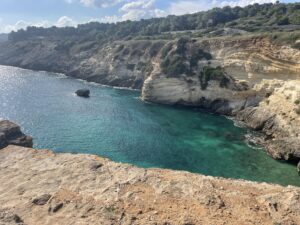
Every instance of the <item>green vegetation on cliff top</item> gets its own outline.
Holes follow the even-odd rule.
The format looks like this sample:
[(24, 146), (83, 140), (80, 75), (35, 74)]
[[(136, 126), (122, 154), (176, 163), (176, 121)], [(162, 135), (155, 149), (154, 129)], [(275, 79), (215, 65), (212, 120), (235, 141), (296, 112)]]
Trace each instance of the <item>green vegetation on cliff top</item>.
[(10, 41), (19, 41), (29, 39), (43, 39), (47, 38), (54, 39), (61, 41), (68, 40), (70, 45), (72, 41), (79, 41), (84, 42), (91, 41), (95, 41), (99, 44), (109, 42), (115, 40), (127, 40), (133, 37), (144, 36), (151, 36), (170, 37), (170, 33), (178, 35), (182, 32), (189, 32), (192, 34), (201, 36), (206, 34), (213, 35), (210, 31), (214, 31), (214, 35), (218, 35), (218, 30), (225, 28), (232, 28), (252, 32), (256, 32), (272, 30), (299, 30), (300, 22), (300, 3), (288, 4), (277, 3), (275, 4), (270, 3), (261, 5), (257, 4), (251, 5), (243, 8), (239, 7), (230, 8), (232, 7), (217, 8), (204, 12), (180, 16), (169, 16), (165, 18), (159, 18), (137, 21), (126, 21), (113, 24), (93, 22), (80, 25), (76, 28), (72, 27), (59, 28), (55, 27), (47, 28), (28, 27), (27, 30), (20, 30), (16, 32), (12, 32), (9, 36)]

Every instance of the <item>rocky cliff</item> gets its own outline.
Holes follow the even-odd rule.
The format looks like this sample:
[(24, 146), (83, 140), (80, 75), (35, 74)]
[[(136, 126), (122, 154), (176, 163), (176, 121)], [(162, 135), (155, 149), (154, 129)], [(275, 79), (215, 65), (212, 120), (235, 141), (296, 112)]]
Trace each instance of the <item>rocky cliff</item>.
[(266, 98), (255, 107), (248, 107), (238, 113), (237, 118), (245, 122), (251, 128), (262, 131), (266, 134), (264, 142), (265, 148), (273, 158), (298, 162), (300, 159), (300, 80), (286, 81), (275, 80), (267, 81), (266, 80), (254, 87), (258, 92), (262, 91), (267, 94)]
[[(141, 39), (131, 40), (114, 41), (110, 43), (100, 44), (94, 41), (70, 42), (62, 43), (58, 40), (46, 39), (35, 39), (23, 41), (0, 43), (0, 64), (14, 66), (36, 70), (42, 70), (63, 73), (69, 76), (112, 86), (129, 87), (138, 89), (142, 89), (144, 81), (152, 74), (154, 66), (163, 60), (161, 57), (162, 51), (167, 51), (170, 45), (176, 46), (177, 40), (160, 39), (156, 40)], [(273, 43), (270, 39), (259, 36), (245, 35), (247, 36), (211, 38), (193, 38), (188, 50), (189, 54), (194, 53), (199, 49), (203, 50), (211, 55), (210, 61), (199, 57), (200, 66), (208, 62), (213, 65), (223, 67), (228, 74), (238, 79), (247, 80), (254, 84), (265, 78), (277, 78), (279, 79), (298, 78), (300, 69), (300, 51), (291, 47)], [(156, 70), (153, 75), (157, 74)]]
[[(300, 159), (300, 140), (299, 136), (300, 108), (300, 82), (296, 77), (300, 75), (300, 51), (286, 46), (278, 46), (265, 39), (237, 40), (206, 40), (198, 42), (186, 42), (181, 64), (186, 65), (184, 72), (180, 71), (181, 67), (177, 67), (178, 44), (169, 48), (168, 55), (156, 59), (154, 70), (144, 83), (142, 94), (143, 100), (166, 104), (176, 105), (176, 104), (203, 107), (218, 113), (233, 116), (237, 119), (243, 121), (248, 127), (264, 133), (265, 137), (259, 141), (273, 158), (298, 163)], [(210, 55), (199, 59), (196, 66), (192, 67), (194, 54), (193, 49), (200, 49)], [(167, 60), (167, 71), (171, 71), (175, 67), (174, 72), (169, 74), (163, 71)], [(238, 77), (234, 75), (233, 71), (239, 71)], [(270, 80), (274, 78), (280, 78), (280, 80)], [(287, 77), (292, 80), (286, 81)], [(262, 78), (269, 78), (267, 81)]]
[(136, 89), (141, 89), (146, 78), (152, 72), (152, 66), (151, 61), (153, 57), (157, 55), (162, 46), (164, 45), (165, 41), (152, 41), (146, 40), (124, 41), (117, 41), (104, 45), (100, 45), (95, 42), (88, 42), (78, 43), (71, 45), (63, 44), (57, 41), (49, 40), (33, 40), (27, 41), (0, 43), (0, 64), (20, 67), (28, 69), (49, 71), (54, 72), (63, 73), (69, 76), (107, 85), (122, 87), (128, 87)]
[(157, 169), (144, 169), (124, 164), (115, 163), (97, 156), (80, 154), (56, 154), (47, 150), (37, 150), (14, 146), (10, 146), (0, 151), (0, 224), (24, 224), (31, 225), (50, 224), (144, 224), (175, 224), (183, 225), (214, 224), (246, 225), (261, 224), (272, 225), (277, 224), (288, 225), (299, 224), (300, 218), (300, 189), (295, 187), (283, 187), (276, 185), (210, 177), (183, 172)]
[[(287, 45), (279, 44), (264, 36), (248, 34), (244, 36), (211, 38), (181, 38), (174, 40), (137, 39), (117, 41), (100, 45), (95, 42), (86, 42), (69, 44), (49, 39), (37, 39), (0, 44), (0, 64), (17, 66), (25, 68), (61, 72), (73, 77), (109, 85), (142, 89), (142, 98), (146, 101), (164, 104), (203, 107), (218, 113), (233, 116), (243, 121), (252, 128), (262, 132), (267, 135), (260, 142), (274, 158), (296, 162), (300, 161), (300, 147), (298, 126), (299, 118), (299, 85), (300, 65), (300, 50)], [(263, 81), (263, 79), (277, 79), (282, 81)]]

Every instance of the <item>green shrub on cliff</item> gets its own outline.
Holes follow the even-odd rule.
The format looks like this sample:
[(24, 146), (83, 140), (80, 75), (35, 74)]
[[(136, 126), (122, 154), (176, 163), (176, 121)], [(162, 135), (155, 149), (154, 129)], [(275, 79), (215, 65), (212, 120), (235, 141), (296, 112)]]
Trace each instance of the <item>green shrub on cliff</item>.
[(167, 44), (162, 48), (161, 53), (161, 58), (163, 59), (168, 55), (171, 50), (173, 46), (173, 43), (169, 43)]
[(211, 60), (212, 58), (211, 54), (199, 48), (196, 43), (192, 40), (185, 37), (181, 37), (177, 41), (173, 43), (169, 43), (162, 49), (161, 53), (161, 57), (162, 61), (160, 65), (162, 72), (166, 74), (170, 77), (177, 77), (183, 74), (189, 75), (194, 75), (197, 73), (199, 60)]
[(214, 80), (219, 81), (220, 83), (220, 87), (226, 87), (229, 81), (229, 80), (225, 74), (224, 70), (220, 67), (214, 68), (207, 66), (205, 66), (202, 70), (199, 75), (200, 85), (201, 83), (201, 89), (205, 90), (207, 88), (209, 81)]
[(176, 77), (187, 72), (187, 66), (186, 66), (184, 57), (181, 56), (177, 54), (174, 54), (174, 55), (167, 57), (163, 60), (160, 66), (161, 66), (162, 72), (168, 75), (169, 76)]
[(135, 68), (135, 64), (129, 64), (129, 62), (126, 66), (127, 69), (133, 71)]
[(140, 61), (136, 66), (136, 69), (142, 72), (143, 73), (150, 74), (152, 71), (153, 70), (153, 66), (151, 62), (146, 62), (148, 63)]
[(206, 52), (205, 51), (201, 49), (197, 49), (196, 51), (192, 53), (190, 60), (190, 64), (192, 68), (193, 67), (197, 66), (199, 60), (210, 60), (212, 59), (212, 55), (210, 53)]
[(274, 43), (279, 44), (285, 44), (290, 45), (295, 48), (300, 49), (300, 31), (293, 31), (295, 32), (291, 32), (283, 33), (278, 32), (268, 35), (267, 35)]

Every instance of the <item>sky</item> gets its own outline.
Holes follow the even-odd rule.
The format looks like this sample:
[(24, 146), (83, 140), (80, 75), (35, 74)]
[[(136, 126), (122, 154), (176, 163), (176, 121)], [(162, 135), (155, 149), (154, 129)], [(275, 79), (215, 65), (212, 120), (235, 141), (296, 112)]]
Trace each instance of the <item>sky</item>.
[[(227, 5), (234, 6), (245, 6), (250, 4), (259, 3), (259, 4), (271, 2), (276, 2), (276, 0), (0, 0), (0, 33), (5, 33), (23, 28), (25, 28), (30, 25), (48, 27), (53, 25), (58, 27), (71, 26), (92, 21), (107, 22), (111, 23), (120, 21), (145, 19), (155, 17), (163, 17), (169, 15), (178, 15), (207, 10), (216, 7), (222, 7)], [(281, 0), (281, 2), (297, 2), (297, 0)]]

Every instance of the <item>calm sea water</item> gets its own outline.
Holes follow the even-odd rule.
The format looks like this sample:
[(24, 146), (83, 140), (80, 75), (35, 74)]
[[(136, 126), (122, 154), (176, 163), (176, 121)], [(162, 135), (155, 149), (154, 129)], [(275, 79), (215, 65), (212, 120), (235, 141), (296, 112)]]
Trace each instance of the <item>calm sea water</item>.
[[(189, 171), (208, 175), (277, 183), (285, 185), (291, 184), (300, 186), (300, 178), (297, 173), (295, 166), (275, 161), (261, 150), (250, 148), (245, 142), (246, 130), (234, 126), (233, 122), (223, 117), (189, 109), (176, 108), (144, 103), (139, 98), (140, 92), (110, 88), (80, 81), (51, 73), (22, 70), (17, 68), (0, 66), (0, 118), (9, 119), (16, 122), (22, 126), (25, 132), (33, 136), (35, 148), (47, 148), (60, 152), (91, 153), (110, 158), (115, 161), (125, 162), (144, 167), (158, 167)], [(73, 94), (78, 88), (90, 88), (92, 98), (86, 99), (78, 97)]]

